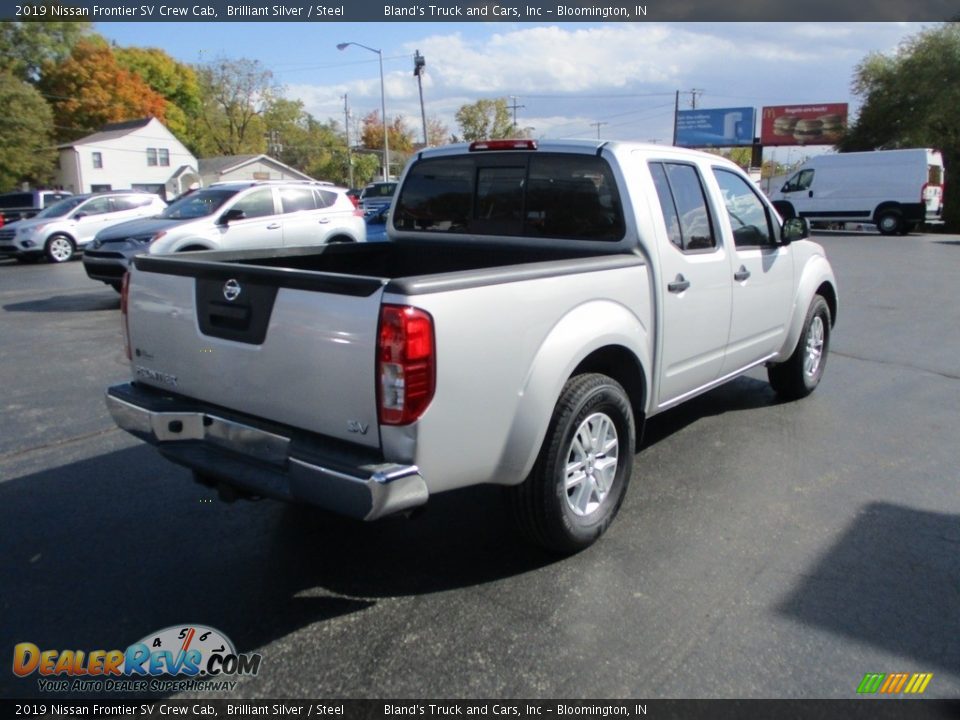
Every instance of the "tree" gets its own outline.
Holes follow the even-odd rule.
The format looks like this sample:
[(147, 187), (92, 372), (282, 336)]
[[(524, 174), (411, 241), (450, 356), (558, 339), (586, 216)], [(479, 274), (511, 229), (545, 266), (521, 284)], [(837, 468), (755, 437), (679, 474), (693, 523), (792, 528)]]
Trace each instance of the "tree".
[(949, 23), (940, 27), (926, 30), (908, 39), (891, 56), (872, 52), (857, 66), (853, 83), (853, 93), (863, 99), (863, 104), (855, 121), (837, 147), (844, 151), (924, 147), (936, 148), (942, 151), (947, 179), (945, 184), (944, 217), (947, 229), (953, 232), (960, 231), (960, 182), (955, 182), (952, 173), (960, 173), (960, 125), (956, 118), (956, 108), (960, 106), (960, 84), (956, 80), (960, 75), (960, 25)]
[(87, 38), (77, 42), (68, 58), (57, 64), (46, 66), (39, 84), (40, 89), (46, 94), (52, 106), (59, 139), (70, 140), (95, 131), (104, 124), (146, 117), (155, 117), (162, 122), (165, 120), (166, 100), (149, 86), (135, 73), (121, 67), (111, 49), (100, 39)]
[(489, 139), (508, 138), (516, 135), (516, 129), (511, 120), (506, 98), (500, 98), (495, 100), (481, 99), (474, 103), (461, 106), (455, 116), (460, 127), (462, 140), (471, 141)]
[(0, 168), (0, 192), (12, 189), (24, 181), (39, 185), (47, 183), (52, 177), (56, 152), (53, 147), (53, 115), (48, 104), (37, 90), (27, 83), (6, 72), (0, 72), (0, 107), (5, 108), (0, 122)]
[(194, 151), (198, 150), (201, 142), (202, 127), (199, 121), (202, 104), (199, 81), (196, 72), (191, 66), (178, 62), (164, 51), (156, 48), (127, 47), (114, 49), (114, 53), (120, 66), (136, 74), (167, 101), (165, 124), (178, 138)]
[[(403, 115), (397, 115), (392, 120), (388, 120), (387, 129), (389, 141), (390, 159), (391, 167), (388, 175), (396, 174), (397, 169), (402, 169), (414, 148), (415, 138), (414, 133), (406, 125)], [(375, 110), (363, 118), (361, 127), (360, 138), (361, 146), (369, 150), (380, 151), (383, 147), (383, 129), (379, 112)]]
[(305, 110), (302, 102), (277, 97), (264, 112), (263, 119), (272, 147), (267, 147), (270, 154), (286, 164), (317, 178), (345, 184), (349, 178), (345, 136), (334, 121), (320, 122)]
[(0, 72), (8, 72), (18, 79), (32, 83), (38, 81), (45, 66), (58, 64), (67, 59), (76, 43), (90, 32), (91, 24), (85, 21), (69, 22), (6, 22), (0, 22)]
[(200, 150), (204, 154), (234, 155), (248, 153), (263, 153), (266, 148), (265, 125), (262, 115), (277, 95), (277, 89), (271, 72), (263, 67), (257, 60), (245, 59), (220, 59), (200, 68), (199, 74), (202, 102), (201, 115), (204, 130)]
[(428, 145), (432, 147), (448, 144), (451, 140), (449, 129), (437, 116), (432, 116), (427, 119), (427, 127)]

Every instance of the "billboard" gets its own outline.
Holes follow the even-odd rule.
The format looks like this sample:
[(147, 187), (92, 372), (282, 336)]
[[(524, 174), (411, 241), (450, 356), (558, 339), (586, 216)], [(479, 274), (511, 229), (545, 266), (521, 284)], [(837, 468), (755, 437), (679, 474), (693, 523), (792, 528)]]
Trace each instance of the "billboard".
[(748, 107), (734, 108), (684, 110), (677, 113), (676, 145), (684, 147), (713, 147), (748, 146), (753, 144), (755, 123), (755, 109)]
[(761, 119), (761, 144), (765, 146), (800, 145), (831, 145), (837, 143), (842, 137), (847, 127), (848, 103), (834, 103), (832, 104), (776, 106), (762, 108)]

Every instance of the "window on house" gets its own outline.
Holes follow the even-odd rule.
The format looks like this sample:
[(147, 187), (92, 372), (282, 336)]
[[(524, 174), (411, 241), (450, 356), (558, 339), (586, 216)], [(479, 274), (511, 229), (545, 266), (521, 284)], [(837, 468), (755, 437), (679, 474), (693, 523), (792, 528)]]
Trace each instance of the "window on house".
[(159, 158), (159, 165), (161, 166), (168, 167), (170, 164), (169, 150), (165, 148), (161, 148), (158, 150)]
[(158, 148), (147, 148), (146, 152), (147, 154), (147, 165), (152, 167), (158, 165)]
[(92, 163), (94, 168), (99, 169), (103, 167), (102, 154), (101, 152), (92, 152)]

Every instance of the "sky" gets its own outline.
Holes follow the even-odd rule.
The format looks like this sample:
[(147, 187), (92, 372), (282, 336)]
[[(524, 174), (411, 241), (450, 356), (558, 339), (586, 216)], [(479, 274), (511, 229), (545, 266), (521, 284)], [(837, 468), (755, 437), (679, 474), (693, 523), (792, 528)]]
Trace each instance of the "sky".
[[(890, 53), (925, 26), (915, 23), (506, 23), (434, 23), (412, 22), (370, 23), (151, 23), (97, 23), (94, 29), (120, 45), (159, 47), (182, 62), (200, 63), (223, 57), (257, 59), (274, 74), (287, 98), (300, 100), (317, 119), (344, 121), (344, 94), (348, 96), (353, 123), (380, 106), (380, 78), (377, 54), (353, 45), (339, 52), (337, 43), (355, 42), (383, 51), (387, 117), (402, 113), (418, 141), (422, 135), (417, 81), (413, 74), (413, 54), (418, 49), (426, 59), (423, 92), (427, 118), (436, 117), (454, 133), (458, 131), (454, 117), (458, 107), (482, 98), (507, 97), (517, 108), (517, 125), (538, 138), (598, 137), (608, 139), (671, 142), (675, 94), (680, 89), (680, 109), (690, 109), (693, 88), (698, 108), (755, 107), (774, 105), (847, 102), (857, 108), (851, 87), (855, 67), (870, 52)], [(805, 150), (780, 148), (778, 160), (788, 162)]]

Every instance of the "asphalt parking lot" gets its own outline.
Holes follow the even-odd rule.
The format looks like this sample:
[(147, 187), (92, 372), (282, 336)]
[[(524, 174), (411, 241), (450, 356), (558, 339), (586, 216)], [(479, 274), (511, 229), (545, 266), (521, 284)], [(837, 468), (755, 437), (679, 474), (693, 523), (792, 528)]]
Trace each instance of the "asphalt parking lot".
[(27, 640), (43, 648), (122, 648), (154, 631), (179, 623), (199, 623), (223, 630), (241, 651), (263, 654), (260, 675), (240, 682), (231, 698), (516, 698), (853, 697), (865, 672), (932, 672), (927, 698), (960, 698), (960, 301), (960, 236), (818, 234), (835, 268), (841, 293), (839, 318), (824, 380), (813, 396), (797, 403), (778, 403), (760, 371), (651, 420), (622, 512), (605, 539), (578, 556), (558, 561), (518, 542), (505, 523), (496, 489), (485, 488), (434, 498), (422, 516), (364, 525), (273, 502), (223, 504), (150, 448), (114, 428), (101, 399), (105, 386), (126, 380), (116, 292), (86, 278), (81, 264), (23, 266), (0, 260), (0, 653), (0, 697), (39, 697), (36, 678), (19, 679), (9, 669), (13, 645)]

